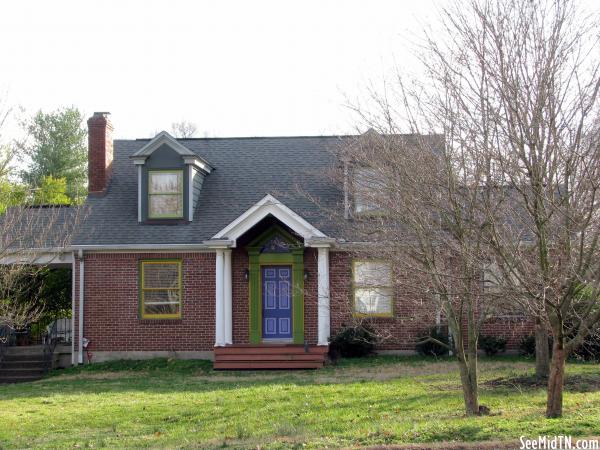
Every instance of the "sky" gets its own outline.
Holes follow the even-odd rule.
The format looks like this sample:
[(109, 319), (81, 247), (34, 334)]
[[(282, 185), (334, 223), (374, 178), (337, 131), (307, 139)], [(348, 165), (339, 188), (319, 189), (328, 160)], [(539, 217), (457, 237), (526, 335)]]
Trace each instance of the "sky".
[[(89, 116), (95, 111), (109, 111), (115, 128), (115, 138), (147, 137), (164, 129), (170, 130), (172, 122), (184, 120), (196, 123), (200, 136), (220, 137), (231, 136), (309, 135), (346, 133), (354, 130), (355, 119), (346, 106), (348, 99), (356, 99), (373, 80), (379, 80), (398, 63), (410, 59), (407, 41), (435, 11), (432, 0), (406, 1), (204, 1), (164, 0), (43, 1), (21, 0), (0, 2), (0, 95), (7, 105), (24, 108), (24, 115), (73, 105)], [(17, 133), (14, 119), (3, 135)]]
[[(149, 137), (164, 129), (170, 130), (172, 122), (187, 120), (197, 125), (200, 137), (342, 134), (355, 131), (356, 118), (345, 105), (363, 97), (369, 83), (378, 83), (398, 68), (414, 67), (414, 58), (411, 51), (423, 27), (433, 23), (442, 0), (320, 0), (287, 1), (117, 0), (21, 0), (0, 2), (0, 100), (19, 111), (3, 132), (5, 139), (18, 135), (17, 120), (40, 109), (46, 111), (73, 105), (89, 116), (95, 111), (110, 111), (116, 138)], [(594, 5), (596, 0), (583, 0), (585, 4)]]

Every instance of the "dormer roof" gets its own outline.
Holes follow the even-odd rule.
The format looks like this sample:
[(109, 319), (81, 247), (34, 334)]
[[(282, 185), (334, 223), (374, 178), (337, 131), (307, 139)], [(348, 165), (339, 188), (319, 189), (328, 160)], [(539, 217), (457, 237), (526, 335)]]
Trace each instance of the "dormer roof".
[(163, 145), (166, 145), (181, 156), (186, 164), (192, 164), (208, 173), (215, 169), (207, 160), (201, 157), (191, 150), (186, 147), (178, 141), (166, 131), (161, 131), (145, 145), (129, 157), (135, 162), (133, 163), (143, 165), (148, 157), (156, 150)]

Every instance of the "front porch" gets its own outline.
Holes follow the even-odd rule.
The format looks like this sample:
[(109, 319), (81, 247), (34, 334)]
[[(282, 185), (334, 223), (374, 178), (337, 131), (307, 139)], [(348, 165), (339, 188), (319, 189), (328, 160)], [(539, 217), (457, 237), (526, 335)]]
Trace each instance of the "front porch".
[[(333, 241), (271, 196), (268, 196), (215, 236), (211, 241), (216, 253), (215, 306), (215, 343), (214, 352), (216, 369), (252, 369), (317, 368), (322, 367), (327, 354), (330, 329), (329, 284), (329, 249)], [(247, 265), (241, 270), (239, 259), (247, 260)], [(311, 258), (309, 265), (304, 261), (308, 254)]]
[(69, 367), (72, 363), (73, 344), (72, 327), (72, 319), (69, 315), (73, 294), (72, 277), (73, 255), (59, 250), (49, 250), (31, 254), (9, 254), (0, 260), (0, 264), (13, 265), (17, 267), (15, 272), (26, 279), (25, 287), (15, 290), (10, 309), (6, 310), (0, 328), (0, 384), (32, 381), (39, 379), (51, 369)]

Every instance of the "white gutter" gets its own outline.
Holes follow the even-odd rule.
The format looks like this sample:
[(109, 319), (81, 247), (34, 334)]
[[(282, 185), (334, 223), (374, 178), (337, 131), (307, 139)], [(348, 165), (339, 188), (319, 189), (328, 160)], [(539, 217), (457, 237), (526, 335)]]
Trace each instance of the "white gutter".
[(72, 366), (76, 364), (75, 351), (75, 340), (73, 335), (75, 328), (75, 321), (76, 313), (75, 315), (76, 308), (75, 304), (76, 296), (76, 275), (75, 254), (76, 253), (72, 252), (72, 305), (71, 336), (71, 356), (72, 354), (71, 362)]
[(79, 290), (79, 321), (78, 332), (79, 336), (78, 343), (78, 363), (81, 364), (83, 363), (83, 330), (84, 298), (84, 269), (83, 250), (79, 249), (79, 279), (80, 283)]

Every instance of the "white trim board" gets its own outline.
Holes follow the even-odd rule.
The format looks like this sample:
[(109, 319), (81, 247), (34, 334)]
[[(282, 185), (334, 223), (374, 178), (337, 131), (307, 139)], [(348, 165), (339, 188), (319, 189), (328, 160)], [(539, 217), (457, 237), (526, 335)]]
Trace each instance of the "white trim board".
[(161, 131), (149, 142), (129, 157), (133, 159), (135, 164), (143, 164), (146, 158), (162, 145), (166, 144), (177, 153), (183, 157), (186, 164), (193, 164), (209, 173), (213, 170), (213, 168), (210, 163), (180, 143), (166, 131)]
[(224, 228), (211, 238), (216, 240), (227, 239), (235, 241), (268, 215), (272, 215), (296, 233), (301, 236), (307, 241), (312, 238), (326, 238), (327, 236), (303, 218), (281, 202), (271, 195), (268, 194)]
[(62, 266), (71, 265), (73, 261), (73, 257), (71, 252), (63, 251), (47, 251), (38, 253), (27, 250), (23, 250), (25, 251), (8, 253), (0, 258), (0, 265), (24, 264), (48, 266)]

